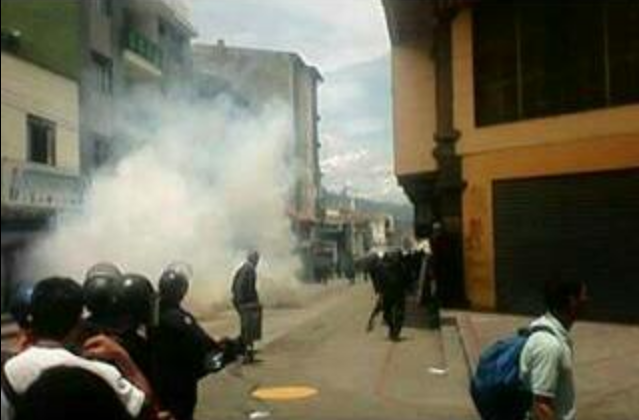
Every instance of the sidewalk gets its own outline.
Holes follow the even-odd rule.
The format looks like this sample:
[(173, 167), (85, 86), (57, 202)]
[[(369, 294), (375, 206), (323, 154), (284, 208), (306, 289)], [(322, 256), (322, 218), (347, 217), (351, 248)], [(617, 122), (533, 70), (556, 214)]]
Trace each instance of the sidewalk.
[[(575, 345), (575, 366), (578, 404), (579, 420), (637, 420), (639, 416), (639, 327), (635, 326), (593, 323), (577, 323), (572, 332)], [(496, 340), (513, 333), (520, 327), (525, 326), (530, 322), (531, 318), (504, 315), (464, 312), (452, 312), (448, 314), (456, 317), (466, 352), (471, 368), (475, 366), (481, 350)]]

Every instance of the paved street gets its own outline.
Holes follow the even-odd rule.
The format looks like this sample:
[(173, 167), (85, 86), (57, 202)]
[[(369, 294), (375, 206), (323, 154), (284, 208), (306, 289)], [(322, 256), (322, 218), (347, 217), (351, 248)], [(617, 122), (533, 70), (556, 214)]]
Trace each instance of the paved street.
[[(247, 367), (236, 365), (202, 382), (197, 420), (258, 418), (261, 414), (273, 419), (382, 419), (477, 420), (467, 394), (468, 366), (474, 364), (482, 348), (500, 337), (507, 335), (529, 322), (529, 318), (469, 312), (447, 312), (441, 334), (426, 330), (420, 320), (425, 316), (412, 305), (402, 343), (394, 344), (386, 340), (381, 320), (373, 333), (367, 334), (364, 328), (372, 303), (370, 285), (351, 286), (337, 282), (327, 286), (309, 286), (298, 292), (293, 304), (265, 310), (265, 330), (258, 364)], [(638, 326), (590, 323), (578, 323), (573, 332), (576, 350), (579, 420), (636, 420), (639, 409), (639, 332)], [(282, 386), (304, 386), (316, 389), (319, 394), (305, 400), (282, 402), (259, 401), (250, 395), (257, 389)], [(237, 335), (237, 316), (231, 311), (221, 311), (203, 323), (215, 337)]]
[[(360, 285), (352, 288), (342, 287), (320, 297), (317, 302), (304, 309), (272, 311), (266, 313), (266, 345), (259, 357), (263, 362), (251, 367), (232, 367), (222, 374), (207, 380), (202, 387), (198, 419), (248, 419), (251, 413), (268, 413), (272, 419), (438, 419), (475, 420), (467, 395), (467, 368), (459, 338), (453, 328), (445, 327), (442, 334), (427, 331), (416, 321), (418, 314), (411, 314), (403, 343), (393, 344), (386, 340), (384, 328), (380, 325), (372, 334), (366, 334), (364, 328), (372, 303), (369, 286)], [(320, 391), (317, 396), (301, 401), (271, 403), (258, 401), (250, 396), (257, 387), (308, 386)], [(227, 314), (208, 326), (215, 334), (224, 334), (233, 328), (234, 321)], [(445, 372), (429, 372), (431, 368), (441, 369)]]
[[(265, 340), (260, 355), (261, 363), (248, 367), (235, 366), (203, 383), (198, 419), (247, 419), (252, 413), (267, 414), (274, 419), (436, 419), (477, 420), (467, 396), (468, 361), (473, 365), (481, 349), (496, 339), (511, 333), (529, 322), (529, 318), (467, 312), (449, 312), (443, 317), (451, 322), (445, 323), (441, 334), (428, 331), (418, 320), (424, 316), (412, 309), (405, 334), (406, 340), (398, 344), (392, 344), (385, 339), (385, 331), (380, 324), (372, 334), (365, 334), (364, 327), (372, 302), (368, 285), (359, 285), (353, 288), (343, 285), (333, 285), (324, 290), (320, 289), (307, 293), (305, 306), (295, 309), (279, 309), (266, 311)], [(639, 329), (635, 326), (589, 323), (578, 323), (573, 332), (576, 349), (576, 368), (580, 420), (636, 420), (639, 406)], [(287, 402), (261, 402), (251, 397), (252, 392), (260, 387), (307, 386), (318, 390), (320, 394), (307, 400)], [(207, 328), (218, 336), (232, 334), (237, 328), (235, 315), (228, 311), (207, 324)]]

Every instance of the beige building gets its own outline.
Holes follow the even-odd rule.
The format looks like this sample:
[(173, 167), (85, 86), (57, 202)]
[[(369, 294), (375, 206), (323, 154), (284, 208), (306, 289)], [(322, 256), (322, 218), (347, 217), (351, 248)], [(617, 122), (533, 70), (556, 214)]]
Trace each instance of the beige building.
[(317, 219), (317, 209), (320, 190), (318, 88), (323, 79), (317, 69), (306, 64), (299, 55), (292, 53), (232, 47), (227, 46), (221, 41), (216, 45), (195, 45), (194, 50), (194, 64), (197, 82), (197, 88), (200, 98), (209, 99), (225, 95), (230, 98), (239, 106), (258, 112), (273, 104), (282, 105), (288, 114), (288, 118), (292, 143), (288, 156), (288, 163), (295, 176), (295, 184), (291, 192), (290, 211), (294, 218), (302, 223), (313, 222)]
[[(223, 95), (230, 99), (238, 106), (256, 112), (274, 104), (281, 105), (287, 114), (291, 143), (284, 163), (291, 172), (293, 181), (291, 186), (288, 210), (304, 256), (310, 252), (311, 243), (314, 239), (319, 216), (318, 211), (321, 180), (319, 161), (319, 128), (318, 91), (322, 78), (317, 68), (306, 64), (300, 56), (294, 53), (230, 47), (220, 41), (217, 45), (194, 45), (194, 66), (197, 94), (201, 100), (215, 99)], [(308, 274), (313, 268), (307, 268)]]
[(79, 206), (82, 198), (83, 182), (80, 176), (78, 104), (78, 87), (76, 81), (64, 77), (3, 51), (1, 59), (2, 89), (1, 93), (2, 171), (1, 202), (2, 224), (2, 306), (6, 309), (6, 293), (13, 286), (15, 259), (34, 237), (43, 232), (53, 216), (62, 210), (70, 210)]
[(451, 272), (443, 287), (451, 301), (459, 303), (466, 299), (474, 307), (526, 313), (541, 310), (540, 290), (545, 281), (557, 277), (586, 280), (593, 296), (591, 315), (597, 319), (639, 321), (639, 261), (633, 252), (639, 245), (639, 5), (634, 1), (573, 3), (516, 1), (499, 5), (486, 1), (453, 1), (412, 2), (384, 0), (393, 47), (393, 66), (396, 160), (396, 174), (417, 209), (418, 232), (427, 233), (427, 225), (437, 218), (445, 223), (446, 262)]

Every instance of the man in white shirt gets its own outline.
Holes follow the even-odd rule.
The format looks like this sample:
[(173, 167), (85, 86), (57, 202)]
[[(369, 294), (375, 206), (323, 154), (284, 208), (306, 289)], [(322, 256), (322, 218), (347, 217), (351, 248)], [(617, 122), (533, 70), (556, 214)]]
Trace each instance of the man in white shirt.
[(83, 345), (82, 356), (76, 355), (67, 348), (74, 345), (75, 333), (80, 322), (83, 309), (83, 289), (71, 279), (51, 278), (38, 283), (33, 293), (31, 305), (31, 321), (30, 338), (24, 350), (6, 363), (3, 373), (2, 408), (2, 419), (12, 420), (13, 416), (12, 398), (21, 396), (37, 381), (42, 373), (54, 367), (71, 367), (84, 369), (103, 379), (113, 390), (122, 404), (133, 417), (139, 416), (152, 400), (152, 393), (148, 382), (123, 349), (111, 339), (103, 336), (93, 338)]
[(573, 344), (569, 334), (570, 329), (578, 318), (581, 310), (587, 299), (586, 285), (582, 282), (557, 281), (546, 284), (545, 297), (548, 313), (531, 323), (531, 327), (544, 327), (553, 332), (539, 332), (531, 336), (523, 349), (520, 360), (520, 370), (522, 379), (533, 394), (533, 405), (530, 415), (533, 420), (574, 420), (576, 416), (575, 391), (573, 369)]

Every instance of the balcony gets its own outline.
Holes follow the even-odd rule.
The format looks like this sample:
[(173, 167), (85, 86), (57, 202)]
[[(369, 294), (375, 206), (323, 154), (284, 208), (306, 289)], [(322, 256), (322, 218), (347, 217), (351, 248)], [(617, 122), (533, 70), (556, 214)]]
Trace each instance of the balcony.
[(141, 15), (154, 15), (163, 19), (178, 27), (186, 35), (192, 37), (196, 35), (196, 31), (190, 17), (191, 13), (188, 0), (157, 0), (153, 1), (143, 0), (129, 0), (126, 5), (132, 10)]
[(2, 159), (1, 174), (2, 174), (1, 195), (2, 217), (44, 214), (60, 211), (70, 211), (79, 209), (82, 204), (86, 183), (82, 177), (69, 171), (49, 166), (25, 162), (21, 162)]
[(127, 29), (124, 35), (124, 59), (125, 65), (131, 77), (136, 80), (140, 80), (156, 79), (162, 77), (162, 71), (164, 58), (162, 49), (155, 43), (140, 33), (131, 29)]

